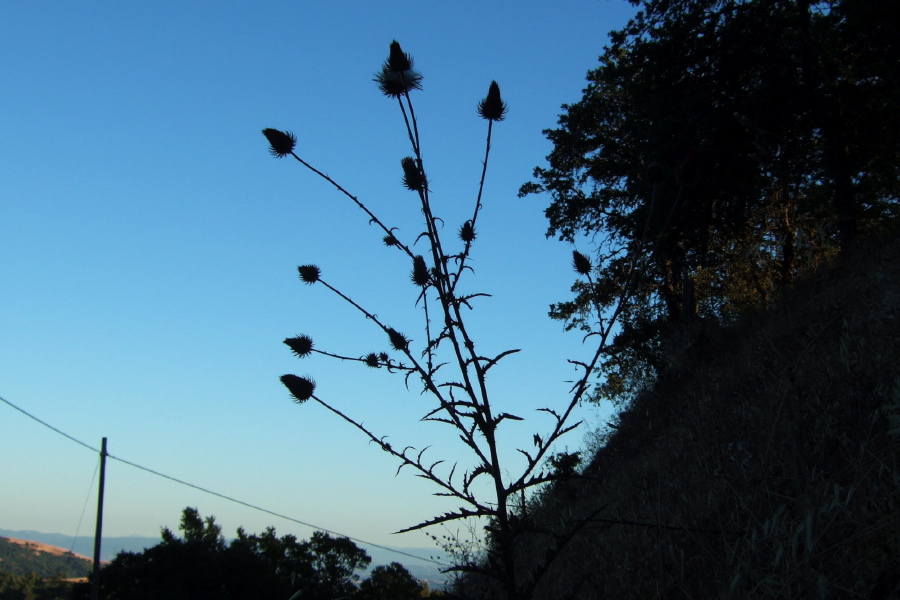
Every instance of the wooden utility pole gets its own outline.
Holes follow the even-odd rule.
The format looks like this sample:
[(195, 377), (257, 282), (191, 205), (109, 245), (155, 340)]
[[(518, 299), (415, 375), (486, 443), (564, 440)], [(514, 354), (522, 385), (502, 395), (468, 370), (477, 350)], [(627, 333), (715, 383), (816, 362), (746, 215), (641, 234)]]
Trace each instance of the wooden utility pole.
[(91, 581), (91, 600), (99, 600), (100, 578), (100, 559), (103, 507), (105, 476), (105, 465), (107, 454), (107, 439), (105, 436), (102, 441), (100, 460), (101, 460), (99, 485), (98, 502), (93, 557), (93, 571)]

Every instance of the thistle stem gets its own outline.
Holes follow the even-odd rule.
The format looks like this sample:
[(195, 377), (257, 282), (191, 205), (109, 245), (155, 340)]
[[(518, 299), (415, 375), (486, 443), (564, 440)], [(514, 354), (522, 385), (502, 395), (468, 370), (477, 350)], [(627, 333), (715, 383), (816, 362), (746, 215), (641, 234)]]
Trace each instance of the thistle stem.
[[(486, 143), (484, 162), (473, 215), (471, 222), (473, 230), (474, 230), (477, 219), (482, 203), (481, 203), (491, 147), (492, 130), (493, 120), (488, 120), (488, 129)], [(455, 290), (456, 285), (460, 278), (464, 268), (465, 262), (469, 255), (472, 243), (472, 240), (465, 241), (465, 246), (459, 262), (459, 267), (452, 283), (451, 291)]]

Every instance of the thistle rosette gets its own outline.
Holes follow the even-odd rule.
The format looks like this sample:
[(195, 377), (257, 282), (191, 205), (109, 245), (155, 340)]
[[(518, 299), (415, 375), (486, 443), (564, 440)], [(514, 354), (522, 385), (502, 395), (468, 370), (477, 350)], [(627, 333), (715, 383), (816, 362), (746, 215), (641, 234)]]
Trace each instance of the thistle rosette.
[(399, 43), (395, 40), (391, 42), (389, 58), (384, 63), (374, 80), (385, 95), (390, 97), (399, 98), (414, 89), (421, 89), (422, 75), (413, 70), (413, 60), (412, 56), (402, 51)]

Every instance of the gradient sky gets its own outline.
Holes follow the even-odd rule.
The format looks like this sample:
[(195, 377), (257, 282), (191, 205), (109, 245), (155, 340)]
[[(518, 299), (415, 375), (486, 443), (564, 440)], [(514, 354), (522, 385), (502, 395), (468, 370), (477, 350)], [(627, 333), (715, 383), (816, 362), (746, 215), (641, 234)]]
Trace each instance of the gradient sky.
[[(401, 188), (399, 159), (411, 152), (396, 102), (382, 96), (372, 81), (394, 38), (414, 57), (425, 88), (414, 96), (434, 206), (447, 223), (447, 241), (473, 210), (487, 126), (474, 109), (495, 78), (511, 110), (496, 128), (468, 290), (493, 294), (477, 304), (469, 325), (485, 354), (522, 348), (493, 371), (489, 380), (499, 409), (528, 418), (504, 429), (511, 475), (519, 467), (514, 450), (551, 425), (535, 408), (564, 405), (575, 370), (565, 359), (587, 358), (592, 348), (546, 315), (549, 303), (567, 298), (572, 281), (571, 246), (545, 238), (547, 197), (516, 198), (517, 191), (551, 149), (540, 130), (554, 126), (562, 103), (576, 102), (610, 32), (635, 12), (625, 0), (348, 2), (218, 2), (3, 2), (0, 13), (0, 395), (93, 447), (106, 435), (111, 454), (181, 479), (347, 535), (396, 546), (429, 546), (424, 533), (391, 534), (457, 505), (429, 495), (436, 489), (405, 470), (395, 477), (397, 463), (317, 404), (295, 405), (277, 378), (287, 372), (314, 376), (318, 394), (398, 445), (434, 446), (428, 457), (466, 462), (454, 432), (417, 420), (432, 407), (427, 397), (405, 390), (401, 377), (316, 357), (299, 361), (281, 341), (307, 332), (321, 349), (357, 356), (386, 348), (382, 334), (320, 286), (302, 286), (295, 266), (318, 263), (326, 279), (419, 343), (424, 335), (406, 258), (380, 245), (381, 235), (360, 210), (294, 161), (271, 158), (261, 128), (290, 129), (298, 136), (298, 154), (328, 173), (410, 241), (423, 227), (414, 194)], [(74, 534), (86, 502), (90, 502), (79, 533), (91, 535), (96, 501), (91, 482), (98, 456), (0, 403), (0, 528)], [(104, 534), (156, 536), (163, 525), (175, 528), (185, 505), (216, 516), (229, 536), (240, 524), (253, 533), (271, 525), (305, 539), (312, 531), (110, 461), (107, 470)], [(575, 450), (607, 414), (590, 406), (578, 415), (588, 423), (565, 440)]]

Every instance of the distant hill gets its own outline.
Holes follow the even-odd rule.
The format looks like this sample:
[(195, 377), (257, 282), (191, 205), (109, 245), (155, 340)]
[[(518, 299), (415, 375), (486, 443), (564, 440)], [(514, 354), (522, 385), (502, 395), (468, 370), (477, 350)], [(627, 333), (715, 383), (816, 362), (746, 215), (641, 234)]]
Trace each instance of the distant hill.
[[(76, 554), (92, 558), (94, 541), (93, 536), (81, 536), (75, 537), (54, 533), (46, 533), (29, 530), (12, 530), (0, 529), (0, 536), (38, 542), (70, 550)], [(156, 545), (161, 541), (159, 537), (124, 536), (126, 537), (103, 537), (101, 547), (101, 561), (106, 562), (112, 561), (120, 551), (141, 552), (145, 549)]]
[(15, 575), (27, 575), (35, 572), (39, 577), (46, 578), (61, 575), (65, 578), (79, 578), (87, 576), (92, 567), (92, 561), (86, 557), (77, 555), (59, 547), (36, 542), (12, 538), (0, 537), (0, 571)]

